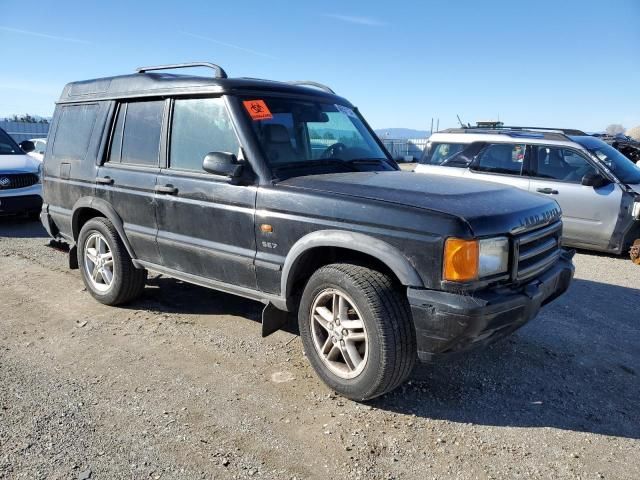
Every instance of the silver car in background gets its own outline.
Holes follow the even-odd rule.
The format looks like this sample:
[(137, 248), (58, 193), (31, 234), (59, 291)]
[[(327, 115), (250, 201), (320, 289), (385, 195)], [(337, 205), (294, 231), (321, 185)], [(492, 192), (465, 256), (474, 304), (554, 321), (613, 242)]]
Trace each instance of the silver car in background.
[(555, 199), (563, 211), (563, 244), (574, 247), (619, 254), (628, 252), (635, 240), (640, 239), (640, 168), (618, 151), (601, 140), (576, 130), (534, 129), (519, 127), (505, 127), (497, 129), (472, 128), (449, 129), (432, 135), (415, 172), (475, 179), (510, 185)]

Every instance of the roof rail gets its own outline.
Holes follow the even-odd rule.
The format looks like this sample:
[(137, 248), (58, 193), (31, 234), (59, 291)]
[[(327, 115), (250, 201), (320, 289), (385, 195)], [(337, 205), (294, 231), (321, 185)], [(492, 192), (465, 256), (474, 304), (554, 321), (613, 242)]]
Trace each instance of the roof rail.
[(318, 82), (312, 81), (303, 80), (299, 81), (289, 81), (286, 83), (293, 85), (308, 86), (312, 86), (320, 89), (328, 93), (335, 94), (335, 92), (329, 87), (325, 85)]
[(163, 70), (184, 68), (199, 67), (205, 67), (213, 69), (216, 73), (214, 78), (228, 78), (227, 74), (222, 67), (212, 63), (208, 62), (189, 62), (191, 63), (186, 63), (163, 65), (158, 66), (140, 67), (136, 69), (136, 73), (145, 73), (149, 71)]

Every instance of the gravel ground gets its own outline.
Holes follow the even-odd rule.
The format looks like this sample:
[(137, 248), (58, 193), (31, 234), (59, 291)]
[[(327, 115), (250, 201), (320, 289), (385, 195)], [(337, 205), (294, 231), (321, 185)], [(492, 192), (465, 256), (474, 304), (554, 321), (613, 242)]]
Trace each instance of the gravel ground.
[(321, 478), (370, 479), (455, 478), (466, 479), (521, 478), (640, 479), (640, 316), (638, 312), (640, 269), (626, 259), (583, 253), (576, 255), (577, 277), (568, 294), (543, 310), (537, 319), (503, 342), (448, 363), (420, 367), (405, 387), (365, 405), (337, 397), (316, 378), (304, 357), (298, 336), (283, 331), (260, 339), (259, 304), (159, 276), (152, 277), (142, 299), (124, 308), (109, 308), (96, 303), (84, 289), (78, 272), (66, 269), (66, 253), (51, 248), (42, 228), (35, 222), (0, 219), (0, 478), (25, 479)]

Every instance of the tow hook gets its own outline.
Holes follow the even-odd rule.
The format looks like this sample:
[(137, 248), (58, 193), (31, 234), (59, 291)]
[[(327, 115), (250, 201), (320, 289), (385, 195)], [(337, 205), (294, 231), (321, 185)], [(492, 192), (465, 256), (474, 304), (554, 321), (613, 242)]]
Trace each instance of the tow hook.
[(636, 239), (634, 243), (630, 250), (630, 257), (633, 262), (638, 265), (640, 265), (640, 239)]

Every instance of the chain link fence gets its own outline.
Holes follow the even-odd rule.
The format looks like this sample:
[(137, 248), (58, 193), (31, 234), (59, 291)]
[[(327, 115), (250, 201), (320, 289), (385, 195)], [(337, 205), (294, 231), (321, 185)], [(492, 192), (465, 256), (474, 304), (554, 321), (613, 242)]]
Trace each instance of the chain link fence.
[(428, 138), (412, 139), (393, 139), (383, 138), (382, 141), (384, 145), (396, 161), (407, 162), (415, 162), (420, 159), (428, 141)]

